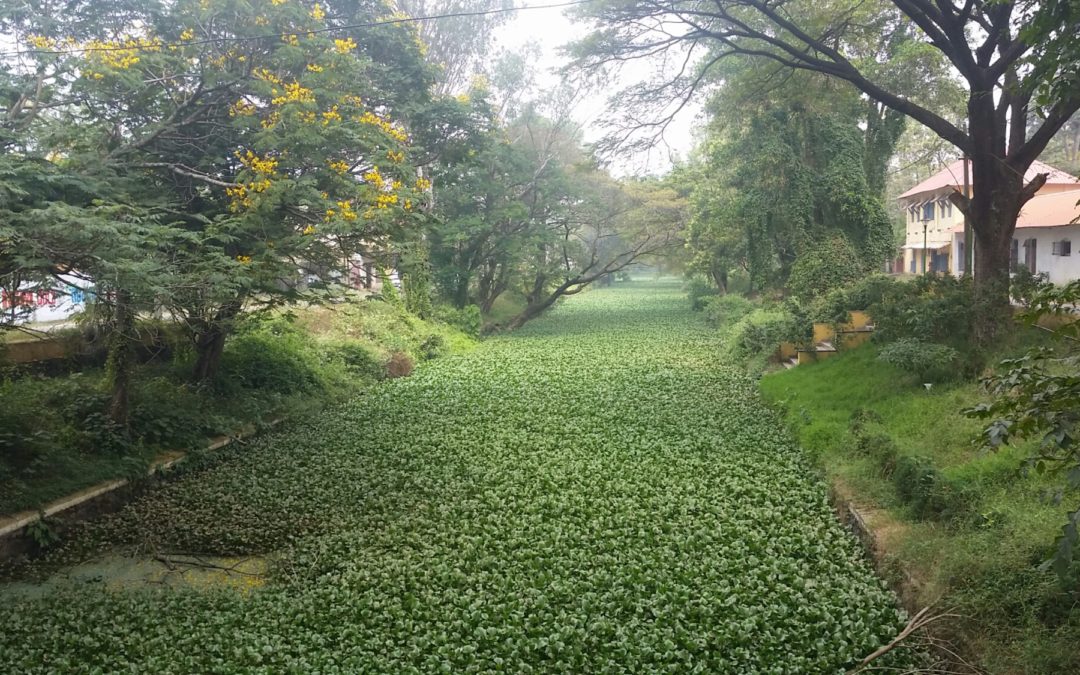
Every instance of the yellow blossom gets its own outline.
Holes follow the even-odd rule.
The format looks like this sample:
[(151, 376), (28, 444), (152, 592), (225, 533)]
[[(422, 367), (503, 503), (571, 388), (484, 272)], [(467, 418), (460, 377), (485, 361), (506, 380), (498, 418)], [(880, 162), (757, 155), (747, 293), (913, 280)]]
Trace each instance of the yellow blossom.
[(403, 162), (405, 157), (403, 152), (396, 152), (388, 149), (387, 154), (387, 158), (391, 161), (397, 163)]
[[(344, 174), (349, 171), (350, 165), (346, 162), (342, 160), (334, 160), (329, 162), (329, 168), (339, 174)], [(326, 196), (324, 192), (324, 198)]]
[(260, 26), (265, 26), (269, 24), (267, 17), (261, 15), (257, 15), (254, 20), (255, 25)]
[(302, 103), (312, 103), (316, 101), (312, 90), (304, 87), (297, 82), (293, 82), (284, 84), (284, 94), (273, 99), (271, 103), (275, 105), (280, 105), (291, 102)]
[(278, 159), (274, 157), (260, 157), (249, 150), (241, 154), (239, 150), (235, 154), (242, 164), (250, 170), (265, 176), (275, 176)]
[(237, 255), (236, 260), (245, 265), (252, 263), (252, 257), (245, 255)]
[(44, 36), (38, 35), (33, 35), (28, 37), (28, 42), (35, 48), (40, 50), (51, 49), (55, 44), (53, 40)]
[(308, 124), (314, 124), (316, 120), (316, 114), (312, 111), (303, 111), (298, 114), (298, 118), (301, 123)]
[(338, 111), (338, 106), (335, 105), (329, 110), (322, 113), (323, 125), (326, 126), (333, 122), (341, 121), (342, 117)]
[(325, 13), (320, 4), (316, 3), (310, 13), (311, 17), (316, 20), (321, 20), (325, 18)]
[(319, 73), (324, 71), (324, 67), (318, 64), (307, 64), (306, 69), (311, 72)]
[(431, 181), (427, 179), (422, 177), (418, 177), (415, 183), (415, 188), (421, 191), (426, 191), (430, 189), (432, 185)]
[(273, 111), (266, 118), (261, 121), (261, 126), (266, 129), (274, 127), (279, 122), (281, 117), (279, 111)]
[(362, 177), (366, 182), (370, 183), (377, 188), (381, 190), (384, 185), (384, 180), (377, 166), (375, 166), (369, 171), (363, 174)]
[(356, 212), (352, 208), (352, 204), (351, 200), (344, 200), (342, 201), (337, 201), (336, 203), (340, 211), (340, 217), (345, 220), (350, 221), (356, 220), (357, 216)]
[(281, 80), (275, 73), (265, 68), (257, 68), (252, 73), (256, 78), (274, 84), (281, 85)]
[(316, 226), (308, 224), (304, 229), (302, 233), (305, 235), (312, 235), (316, 233)]
[(295, 34), (283, 34), (281, 38), (283, 42), (284, 42), (292, 46), (298, 46), (299, 44), (298, 36)]
[(181, 33), (179, 37), (180, 41), (189, 41), (194, 39), (195, 35), (194, 31), (190, 28), (185, 28)]
[(352, 37), (349, 37), (344, 39), (336, 38), (334, 41), (335, 48), (338, 53), (345, 54), (356, 48), (356, 44)]
[(231, 117), (242, 116), (247, 116), (254, 115), (256, 111), (256, 106), (242, 98), (232, 104), (229, 109), (229, 113)]
[(285, 3), (288, 0), (271, 0), (271, 4), (274, 6), (279, 6)]

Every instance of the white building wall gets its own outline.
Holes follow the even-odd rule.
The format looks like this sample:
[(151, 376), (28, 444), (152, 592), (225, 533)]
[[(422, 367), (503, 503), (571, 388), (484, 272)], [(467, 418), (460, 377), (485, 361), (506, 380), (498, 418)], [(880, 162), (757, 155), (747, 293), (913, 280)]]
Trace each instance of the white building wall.
[[(1080, 278), (1080, 254), (1077, 249), (1080, 245), (1080, 225), (1042, 228), (1019, 228), (1013, 236), (1021, 242), (1020, 262), (1023, 263), (1023, 241), (1030, 238), (1036, 239), (1036, 262), (1037, 272), (1047, 274), (1049, 281), (1055, 284), (1063, 284)], [(1052, 255), (1052, 243), (1065, 239), (1072, 241), (1072, 251), (1070, 256)]]
[[(1029, 239), (1036, 239), (1036, 272), (1047, 276), (1049, 281), (1059, 285), (1080, 279), (1080, 254), (1077, 249), (1080, 245), (1080, 224), (1075, 225), (1039, 228), (1018, 228), (1013, 235), (1018, 244), (1018, 264), (1026, 264), (1024, 242)], [(1067, 240), (1072, 241), (1072, 251), (1070, 256), (1053, 255), (1053, 242)], [(961, 274), (959, 256), (954, 254), (950, 261), (950, 268), (954, 275)], [(963, 233), (953, 233), (952, 250), (958, 252), (964, 239)]]

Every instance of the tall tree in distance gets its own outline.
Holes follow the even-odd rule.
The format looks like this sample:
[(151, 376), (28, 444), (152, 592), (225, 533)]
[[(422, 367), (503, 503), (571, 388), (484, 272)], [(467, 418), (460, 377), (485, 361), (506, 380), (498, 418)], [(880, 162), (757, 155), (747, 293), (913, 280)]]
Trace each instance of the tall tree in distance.
[[(1025, 179), (1028, 169), (1058, 131), (1080, 107), (1080, 7), (1070, 0), (1002, 0), (998, 1), (890, 0), (889, 4), (844, 2), (824, 5), (810, 1), (778, 2), (771, 0), (650, 0), (608, 0), (582, 7), (581, 14), (595, 21), (596, 32), (577, 46), (578, 64), (587, 69), (643, 58), (664, 58), (681, 65), (670, 76), (623, 93), (619, 101), (630, 109), (621, 137), (627, 138), (665, 123), (671, 115), (662, 111), (682, 106), (709, 82), (708, 74), (719, 61), (732, 57), (766, 59), (794, 70), (810, 70), (844, 80), (873, 100), (923, 124), (971, 158), (973, 195), (970, 199), (956, 192), (951, 199), (970, 217), (977, 239), (975, 262), (976, 287), (980, 308), (975, 332), (982, 342), (992, 341), (1007, 310), (1010, 245), (1018, 212), (1046, 181), (1045, 174)], [(918, 44), (941, 53), (967, 87), (967, 116), (964, 124), (952, 122), (916, 95), (905, 95), (881, 73), (894, 65), (866, 59), (847, 37), (868, 25), (876, 32), (880, 20), (899, 26)], [(876, 18), (869, 24), (864, 20), (868, 11)], [(1032, 127), (1033, 115), (1042, 120)]]
[(400, 10), (410, 17), (437, 17), (420, 22), (420, 37), (426, 48), (426, 59), (441, 70), (435, 90), (439, 94), (450, 94), (465, 91), (475, 75), (484, 73), (491, 52), (493, 31), (512, 17), (512, 11), (485, 12), (492, 10), (508, 10), (513, 6), (511, 0), (396, 0)]

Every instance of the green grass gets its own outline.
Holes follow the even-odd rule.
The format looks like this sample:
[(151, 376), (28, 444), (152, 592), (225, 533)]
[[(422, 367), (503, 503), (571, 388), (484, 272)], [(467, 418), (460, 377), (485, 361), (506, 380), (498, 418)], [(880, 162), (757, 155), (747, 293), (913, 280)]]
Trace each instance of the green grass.
[[(269, 580), (251, 591), (129, 587), (85, 582), (51, 588), (34, 597), (0, 601), (0, 663), (24, 673), (64, 670), (151, 672), (304, 672), (841, 673), (896, 636), (906, 619), (831, 510), (824, 485), (740, 371), (716, 360), (723, 341), (687, 309), (677, 283), (629, 284), (576, 296), (520, 331), (488, 340), (469, 353), (422, 363), (412, 377), (383, 382), (364, 397), (225, 454), (225, 460), (188, 473), (110, 517), (88, 526), (37, 569), (106, 549), (222, 555), (266, 554), (274, 563)], [(915, 664), (920, 655), (901, 648), (881, 663), (901, 670)]]
[[(937, 385), (929, 392), (902, 372), (876, 359), (877, 348), (872, 344), (814, 364), (764, 376), (760, 385), (764, 397), (782, 407), (788, 424), (808, 451), (816, 457), (831, 481), (843, 486), (861, 505), (887, 508), (895, 522), (904, 525), (890, 532), (890, 554), (920, 582), (919, 601), (954, 608), (967, 617), (949, 630), (950, 637), (982, 659), (983, 666), (992, 673), (1059, 673), (1080, 671), (1080, 614), (1070, 593), (1064, 592), (1053, 574), (1036, 568), (1048, 556), (1069, 504), (1055, 505), (1044, 498), (1061, 480), (1019, 473), (1019, 467), (1031, 448), (1023, 445), (988, 454), (973, 444), (981, 425), (959, 412), (985, 398), (976, 383)], [(926, 456), (952, 484), (971, 491), (975, 498), (966, 516), (941, 520), (915, 518), (876, 458), (859, 454), (850, 427), (851, 414), (858, 409), (873, 409), (882, 419), (872, 430), (890, 435), (902, 456)]]
[(410, 363), (471, 349), (476, 342), (453, 328), (411, 316), (397, 305), (379, 301), (362, 301), (355, 303), (297, 310), (291, 322), (280, 316), (245, 326), (227, 342), (219, 380), (213, 387), (195, 388), (188, 383), (192, 354), (180, 351), (173, 362), (152, 362), (138, 367), (133, 378), (131, 439), (119, 439), (105, 430), (103, 414), (108, 402), (107, 384), (102, 368), (45, 377), (15, 368), (0, 380), (0, 514), (34, 508), (109, 479), (144, 476), (152, 460), (163, 451), (201, 448), (209, 436), (232, 433), (244, 426), (282, 416), (299, 419), (327, 405), (356, 396), (387, 375), (389, 361)]

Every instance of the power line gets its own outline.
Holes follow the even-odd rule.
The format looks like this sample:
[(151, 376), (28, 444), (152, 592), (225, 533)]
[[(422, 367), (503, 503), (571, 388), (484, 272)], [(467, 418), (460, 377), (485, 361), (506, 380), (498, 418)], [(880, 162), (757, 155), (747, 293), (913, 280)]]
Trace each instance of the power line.
[[(350, 24), (311, 30), (297, 30), (297, 34), (321, 34), (358, 29), (452, 18), (481, 16), (530, 10), (560, 8), (588, 4), (597, 0), (569, 0), (562, 2), (539, 5), (529, 5), (414, 17), (402, 17), (357, 24)], [(252, 36), (243, 36), (214, 38), (140, 46), (107, 46), (63, 49), (65, 50), (35, 49), (0, 52), (0, 57), (19, 56), (36, 54), (61, 55), (97, 52), (155, 50), (172, 47), (181, 47), (208, 44), (245, 42), (281, 38), (281, 33)]]

